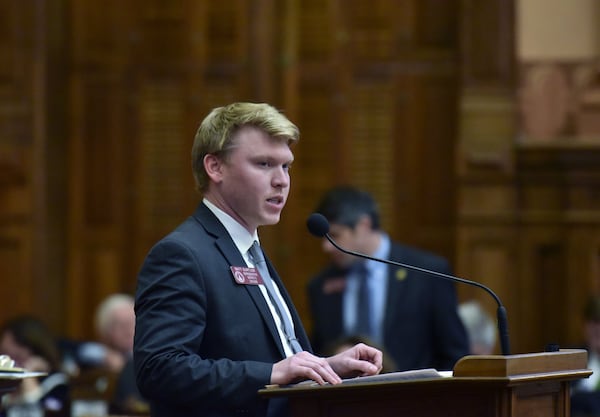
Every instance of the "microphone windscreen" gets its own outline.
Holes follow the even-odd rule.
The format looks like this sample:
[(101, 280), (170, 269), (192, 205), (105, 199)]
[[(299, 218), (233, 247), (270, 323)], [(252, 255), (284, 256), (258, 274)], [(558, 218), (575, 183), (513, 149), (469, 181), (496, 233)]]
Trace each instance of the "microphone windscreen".
[(312, 213), (307, 220), (307, 228), (311, 234), (317, 237), (324, 237), (329, 231), (329, 223), (327, 219), (323, 215), (319, 213)]

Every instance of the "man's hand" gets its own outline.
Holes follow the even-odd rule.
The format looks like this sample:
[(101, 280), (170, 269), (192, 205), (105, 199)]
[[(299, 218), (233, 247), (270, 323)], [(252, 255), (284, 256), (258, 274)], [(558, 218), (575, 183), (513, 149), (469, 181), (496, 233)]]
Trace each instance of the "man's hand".
[(274, 364), (272, 369), (271, 378), (271, 383), (280, 385), (298, 382), (304, 380), (313, 380), (321, 385), (326, 383), (337, 384), (341, 382), (341, 378), (334, 372), (327, 359), (318, 357), (313, 355), (307, 351), (303, 351)]
[(29, 371), (36, 372), (51, 372), (51, 367), (48, 361), (40, 356), (35, 356), (35, 355), (28, 358), (23, 364), (23, 368)]
[(360, 343), (348, 349), (327, 359), (332, 369), (339, 375), (344, 378), (360, 376), (376, 375), (381, 371), (383, 363), (383, 355), (381, 351), (365, 344)]
[(105, 357), (103, 363), (106, 368), (111, 371), (119, 373), (123, 368), (125, 364), (125, 357), (119, 352), (113, 349), (106, 347)]
[(341, 378), (372, 375), (378, 374), (382, 368), (382, 352), (370, 346), (360, 343), (351, 348), (328, 358), (317, 357), (306, 351), (301, 352), (274, 364), (271, 375), (271, 383), (282, 385), (310, 379), (321, 385), (326, 383), (335, 384), (341, 383)]

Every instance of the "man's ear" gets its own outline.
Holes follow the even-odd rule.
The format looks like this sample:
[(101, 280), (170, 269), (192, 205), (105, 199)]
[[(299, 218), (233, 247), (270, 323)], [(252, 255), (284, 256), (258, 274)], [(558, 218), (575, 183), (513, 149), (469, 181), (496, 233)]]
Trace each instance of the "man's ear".
[(220, 158), (213, 154), (208, 154), (204, 156), (203, 162), (204, 168), (210, 180), (216, 183), (220, 183), (222, 179), (223, 173), (222, 174), (223, 168), (223, 162)]

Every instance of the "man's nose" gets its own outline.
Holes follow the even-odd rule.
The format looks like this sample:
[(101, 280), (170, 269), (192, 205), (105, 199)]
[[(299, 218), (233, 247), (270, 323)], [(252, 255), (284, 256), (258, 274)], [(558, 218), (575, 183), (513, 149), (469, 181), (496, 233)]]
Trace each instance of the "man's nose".
[(335, 247), (331, 244), (329, 240), (325, 238), (323, 238), (321, 242), (322, 250), (326, 253), (330, 253), (335, 250)]
[(284, 167), (277, 167), (274, 172), (272, 182), (275, 187), (288, 187), (290, 182), (289, 173)]

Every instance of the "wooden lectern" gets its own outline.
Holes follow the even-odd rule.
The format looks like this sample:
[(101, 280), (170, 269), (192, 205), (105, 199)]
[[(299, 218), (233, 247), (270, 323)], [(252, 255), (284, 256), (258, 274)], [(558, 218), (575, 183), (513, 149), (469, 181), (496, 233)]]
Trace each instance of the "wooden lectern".
[(592, 371), (587, 368), (587, 350), (561, 350), (561, 351), (501, 356), (495, 355), (467, 356), (458, 361), (454, 368), (452, 376), (377, 382), (361, 382), (354, 380), (350, 383), (321, 386), (302, 384), (285, 387), (268, 387), (259, 391), (260, 395), (269, 398), (285, 396), (289, 399), (293, 417), (385, 417), (389, 416), (450, 417), (570, 417), (570, 382), (590, 375)]

